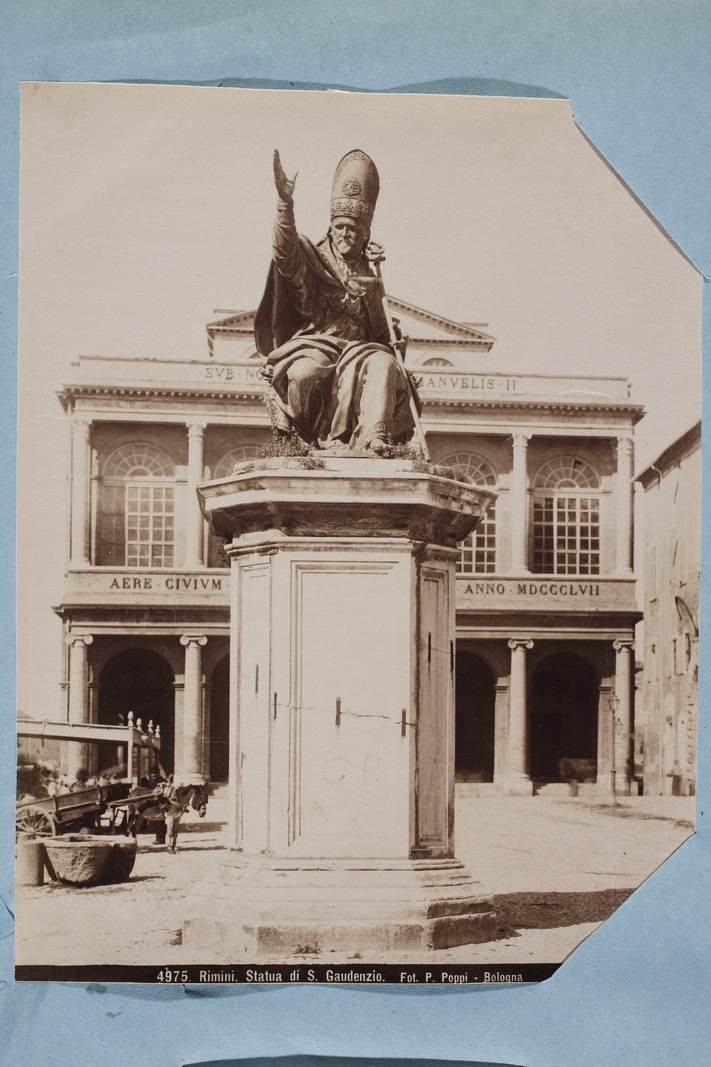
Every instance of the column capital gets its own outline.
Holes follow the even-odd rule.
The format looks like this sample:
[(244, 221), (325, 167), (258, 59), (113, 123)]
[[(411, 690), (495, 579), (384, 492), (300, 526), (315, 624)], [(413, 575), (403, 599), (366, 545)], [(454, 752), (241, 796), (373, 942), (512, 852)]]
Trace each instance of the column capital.
[(72, 417), (72, 428), (79, 434), (88, 436), (92, 425), (93, 419), (82, 416), (78, 417)]
[(202, 438), (206, 427), (206, 420), (200, 421), (193, 421), (186, 423), (189, 437)]
[(193, 645), (202, 647), (206, 645), (208, 638), (204, 635), (183, 634), (180, 638), (180, 643), (187, 648), (188, 646)]
[(631, 456), (632, 453), (634, 442), (632, 435), (617, 436), (617, 444), (619, 449)]
[(531, 432), (520, 433), (515, 431), (511, 435), (514, 448), (523, 449), (527, 448), (528, 443), (533, 435)]
[(531, 639), (519, 639), (517, 638), (508, 640), (508, 647), (513, 651), (514, 651), (520, 648), (527, 649), (533, 648), (535, 642)]
[(617, 652), (625, 651), (629, 652), (633, 651), (635, 647), (635, 643), (633, 639), (618, 639), (613, 641), (613, 649)]
[(92, 644), (94, 639), (92, 635), (70, 634), (66, 636), (65, 641), (68, 646), (73, 647), (74, 645), (83, 644), (86, 646)]

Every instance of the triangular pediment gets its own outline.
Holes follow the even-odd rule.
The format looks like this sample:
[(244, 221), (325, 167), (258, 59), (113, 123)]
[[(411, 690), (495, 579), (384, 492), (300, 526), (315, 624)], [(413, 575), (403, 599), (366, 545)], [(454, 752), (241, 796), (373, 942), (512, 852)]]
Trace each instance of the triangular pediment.
[(227, 312), (227, 317), (221, 318), (213, 322), (207, 324), (208, 334), (212, 331), (217, 332), (230, 332), (230, 330), (253, 330), (254, 322), (256, 311), (254, 310)]
[(495, 339), (484, 331), (482, 325), (465, 323), (452, 320), (395, 297), (388, 297), (392, 314), (399, 321), (401, 330), (413, 340), (458, 340), (491, 345)]
[[(390, 296), (389, 303), (392, 315), (398, 321), (400, 329), (414, 343), (419, 341), (431, 343), (439, 341), (447, 343), (457, 342), (465, 346), (470, 345), (489, 350), (495, 339), (482, 328), (483, 324), (474, 324), (455, 321), (422, 308), (396, 297)], [(218, 335), (231, 335), (243, 336), (252, 332), (256, 312), (252, 310), (230, 313), (224, 317), (208, 324), (207, 331), (211, 342)]]

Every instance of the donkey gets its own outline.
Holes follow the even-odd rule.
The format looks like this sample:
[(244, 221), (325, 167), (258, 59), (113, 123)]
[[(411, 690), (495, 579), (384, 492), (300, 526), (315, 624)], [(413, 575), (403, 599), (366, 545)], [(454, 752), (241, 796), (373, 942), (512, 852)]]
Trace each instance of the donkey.
[(191, 807), (198, 812), (200, 818), (204, 818), (207, 810), (208, 797), (205, 785), (184, 785), (173, 788), (173, 795), (168, 797), (164, 815), (166, 826), (166, 843), (170, 852), (175, 854), (177, 850), (177, 836), (181, 820), (188, 808)]
[(197, 811), (201, 818), (205, 817), (208, 799), (206, 784), (198, 784), (174, 786), (171, 782), (161, 782), (153, 789), (142, 787), (135, 788), (127, 799), (130, 804), (126, 832), (135, 837), (145, 821), (160, 824), (165, 823), (165, 841), (171, 854), (177, 851), (177, 835), (182, 817), (190, 806)]

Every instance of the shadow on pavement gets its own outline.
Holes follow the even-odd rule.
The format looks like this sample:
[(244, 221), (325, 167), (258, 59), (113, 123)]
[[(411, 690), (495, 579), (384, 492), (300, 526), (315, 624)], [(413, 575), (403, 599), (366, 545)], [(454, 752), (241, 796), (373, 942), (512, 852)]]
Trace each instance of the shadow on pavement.
[(215, 822), (203, 821), (199, 822), (185, 821), (181, 823), (181, 830), (190, 833), (218, 833), (226, 830), (226, 823), (222, 822)]
[(631, 889), (608, 889), (588, 892), (532, 892), (495, 895), (494, 900), (499, 929), (496, 940), (512, 936), (519, 929), (547, 929), (571, 926), (583, 923), (601, 923), (635, 890)]

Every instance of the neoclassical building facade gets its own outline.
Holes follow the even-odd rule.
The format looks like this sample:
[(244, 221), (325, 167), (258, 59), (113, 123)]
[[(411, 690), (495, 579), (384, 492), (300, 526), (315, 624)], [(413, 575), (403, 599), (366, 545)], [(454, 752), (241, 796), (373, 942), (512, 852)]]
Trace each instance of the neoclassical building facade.
[[(480, 325), (457, 323), (396, 299), (394, 309), (410, 339), (407, 363), (420, 382), (424, 425), (433, 459), (453, 466), (462, 479), (494, 490), (499, 498), (482, 525), (463, 547), (457, 578), (457, 779), (473, 790), (528, 795), (559, 780), (561, 759), (587, 760), (596, 765), (598, 788), (607, 790), (613, 769), (622, 788), (633, 728), (634, 629), (638, 619), (632, 553), (633, 436), (643, 409), (632, 401), (627, 379), (535, 375), (482, 370), (494, 340)], [(228, 779), (229, 575), (221, 544), (208, 531), (196, 499), (199, 482), (228, 475), (235, 462), (254, 456), (271, 437), (252, 334), (253, 312), (243, 312), (209, 324), (206, 356), (193, 360), (80, 358), (59, 395), (71, 427), (71, 512), (68, 565), (63, 599), (55, 609), (64, 623), (64, 707), (70, 721), (117, 722), (130, 712), (161, 725), (164, 769), (186, 779), (202, 775), (220, 783)], [(98, 751), (93, 761), (110, 761), (112, 753)]]

